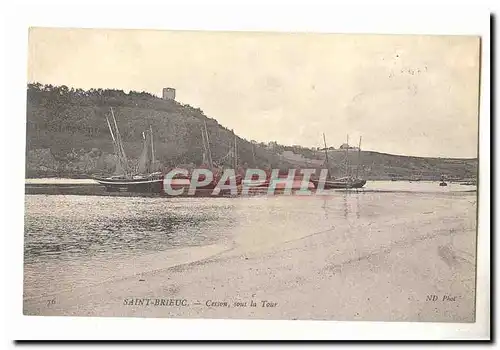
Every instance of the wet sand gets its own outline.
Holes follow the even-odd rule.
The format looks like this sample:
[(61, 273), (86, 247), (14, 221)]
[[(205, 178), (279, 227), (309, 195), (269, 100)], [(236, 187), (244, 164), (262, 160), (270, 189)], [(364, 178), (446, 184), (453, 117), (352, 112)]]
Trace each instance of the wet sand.
[[(475, 258), (475, 196), (462, 194), (456, 198), (450, 196), (440, 207), (416, 209), (410, 205), (395, 205), (394, 212), (381, 215), (336, 219), (320, 230), (295, 229), (284, 220), (282, 226), (266, 229), (265, 225), (249, 222), (248, 227), (254, 227), (252, 234), (237, 235), (223, 242), (199, 247), (174, 248), (155, 253), (138, 255), (131, 259), (107, 261), (89, 267), (66, 263), (52, 275), (51, 288), (37, 288), (36, 282), (25, 283), (24, 315), (118, 316), (202, 318), (311, 319), (337, 320), (474, 322)], [(47, 274), (46, 266), (42, 263), (33, 267)], [(390, 200), (389, 194), (380, 194), (382, 200)]]

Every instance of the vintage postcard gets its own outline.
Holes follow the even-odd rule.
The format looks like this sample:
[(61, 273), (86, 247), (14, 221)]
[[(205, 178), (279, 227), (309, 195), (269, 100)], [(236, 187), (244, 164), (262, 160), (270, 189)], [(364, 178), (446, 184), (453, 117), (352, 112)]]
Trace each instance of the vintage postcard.
[(460, 35), (402, 35), (42, 28), (33, 26), (29, 32), (26, 133), (23, 315), (285, 320), (402, 321), (472, 323), (476, 318), (478, 139), (481, 37)]

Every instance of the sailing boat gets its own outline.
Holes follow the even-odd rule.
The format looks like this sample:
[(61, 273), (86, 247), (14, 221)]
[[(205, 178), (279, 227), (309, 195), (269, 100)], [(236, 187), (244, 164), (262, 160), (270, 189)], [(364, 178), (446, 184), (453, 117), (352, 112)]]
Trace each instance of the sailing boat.
[[(346, 153), (346, 157), (344, 162), (345, 172), (344, 177), (333, 179), (330, 173), (330, 169), (328, 169), (327, 177), (324, 183), (324, 189), (341, 189), (362, 188), (366, 184), (366, 180), (359, 178), (360, 153), (361, 151), (361, 136), (360, 138), (358, 150), (358, 160), (355, 177), (350, 174), (351, 170), (348, 153), (349, 149), (348, 143), (350, 138), (347, 135)], [(329, 167), (328, 154), (325, 135), (323, 134), (324, 143), (325, 149), (325, 162), (328, 168)], [(316, 189), (320, 183), (319, 179), (310, 179)]]
[[(213, 174), (215, 169), (211, 151), (210, 147), (210, 143), (207, 126), (205, 121), (203, 127), (201, 128), (201, 132), (203, 147), (203, 159), (201, 167), (207, 167)], [(197, 186), (197, 190), (213, 190), (217, 184), (214, 178), (212, 181), (206, 185), (198, 187)], [(201, 174), (198, 179), (198, 181), (202, 181), (205, 179), (205, 175)], [(190, 174), (189, 177), (192, 181), (192, 174)]]
[(117, 165), (115, 171), (115, 175), (108, 177), (92, 176), (93, 179), (105, 186), (106, 191), (113, 192), (119, 191), (134, 192), (161, 192), (163, 181), (163, 174), (160, 172), (155, 172), (155, 159), (153, 137), (152, 127), (150, 126), (148, 132), (143, 132), (143, 149), (137, 165), (135, 169), (131, 169), (126, 156), (114, 113), (111, 107), (111, 115), (113, 120), (114, 132), (108, 117), (106, 116), (107, 123), (111, 136), (117, 161)]
[[(220, 180), (225, 168), (223, 164), (229, 159), (230, 159), (235, 172), (235, 180), (237, 185), (241, 185), (242, 177), (238, 172), (238, 145), (237, 138), (233, 130), (232, 132), (234, 139), (234, 144), (230, 148), (229, 152), (221, 159), (216, 162), (213, 161), (210, 145), (207, 126), (205, 121), (202, 131), (202, 139), (204, 152), (203, 155), (203, 166), (207, 166), (211, 171), (213, 175), (213, 180), (208, 184), (197, 189), (213, 189), (216, 187)], [(227, 185), (231, 182), (228, 178), (225, 183)]]
[(232, 152), (233, 154), (233, 162), (235, 174), (235, 179), (237, 186), (241, 185), (243, 178), (240, 172), (238, 154), (238, 141), (233, 129), (232, 133), (234, 138), (234, 144)]

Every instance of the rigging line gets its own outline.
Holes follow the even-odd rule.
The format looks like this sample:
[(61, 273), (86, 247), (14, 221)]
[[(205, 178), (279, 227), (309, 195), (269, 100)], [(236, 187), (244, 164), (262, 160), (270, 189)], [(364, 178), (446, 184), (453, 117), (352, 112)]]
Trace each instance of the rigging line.
[(108, 117), (106, 115), (106, 118), (107, 124), (111, 134), (114, 145), (116, 146), (116, 141), (113, 133), (112, 130)]
[(220, 160), (216, 163), (221, 163), (226, 160), (229, 156), (231, 156), (233, 152), (232, 151), (231, 149), (226, 155), (219, 159)]
[(152, 163), (151, 167), (153, 172), (154, 170), (155, 172), (155, 167), (154, 169), (155, 163), (155, 155), (154, 148), (153, 137), (153, 133), (151, 123), (150, 125), (150, 131), (151, 141), (150, 139), (151, 145), (152, 159), (151, 163)]
[(360, 177), (359, 176), (359, 169), (361, 157), (361, 143), (362, 137), (360, 136), (358, 148), (358, 158), (356, 170), (356, 178)]
[(204, 121), (204, 127), (206, 142), (207, 151), (208, 155), (209, 165), (210, 169), (213, 171), (214, 166), (213, 165), (213, 161), (210, 147), (210, 143), (208, 133), (206, 121)]
[(325, 164), (328, 169), (327, 177), (330, 178), (331, 176), (329, 166), (328, 152), (327, 147), (325, 134), (323, 133), (324, 144), (325, 150)]
[(114, 114), (112, 107), (110, 107), (111, 112), (113, 119), (116, 131), (116, 136), (120, 155), (119, 157), (121, 162), (123, 163), (122, 167), (124, 168), (125, 173), (128, 173), (128, 164), (121, 137)]

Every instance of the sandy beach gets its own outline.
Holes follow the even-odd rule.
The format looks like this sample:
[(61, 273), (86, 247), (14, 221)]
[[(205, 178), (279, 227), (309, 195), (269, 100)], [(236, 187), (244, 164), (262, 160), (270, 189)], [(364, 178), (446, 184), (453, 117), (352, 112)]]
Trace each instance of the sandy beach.
[[(294, 201), (300, 201), (300, 207), (327, 205), (328, 201), (315, 198), (302, 199), (278, 198), (240, 200), (233, 211), (239, 218), (237, 233), (228, 234), (213, 244), (175, 248), (123, 258), (104, 259), (90, 258), (85, 261), (34, 263), (25, 268), (24, 315), (118, 316), (204, 318), (309, 319), (391, 321), (441, 321), (474, 322), (475, 252), (475, 194), (442, 195), (437, 202), (432, 195), (397, 196), (383, 193), (372, 195), (360, 205), (355, 196), (350, 196), (343, 216), (333, 216), (340, 207), (318, 213), (314, 209), (307, 215), (291, 209)], [(257, 223), (254, 213), (268, 212)], [(312, 226), (308, 220), (320, 220), (322, 225)], [(246, 220), (239, 212), (239, 207), (247, 213)], [(36, 276), (45, 276), (42, 284)], [(426, 207), (426, 203), (434, 203), (434, 207)]]

